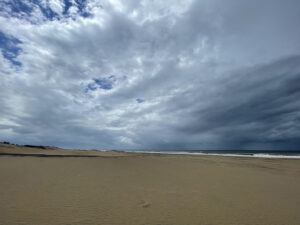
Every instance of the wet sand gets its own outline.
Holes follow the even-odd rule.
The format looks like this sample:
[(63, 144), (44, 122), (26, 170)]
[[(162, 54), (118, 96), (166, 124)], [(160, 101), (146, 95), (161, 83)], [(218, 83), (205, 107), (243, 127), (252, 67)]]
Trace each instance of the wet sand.
[(52, 225), (86, 225), (90, 224), (107, 225), (228, 225), (300, 225), (300, 160), (294, 159), (274, 159), (204, 156), (149, 154), (139, 154), (118, 152), (80, 151), (65, 150), (54, 148), (41, 149), (35, 148), (27, 148), (0, 144), (0, 225), (37, 225), (41, 224)]

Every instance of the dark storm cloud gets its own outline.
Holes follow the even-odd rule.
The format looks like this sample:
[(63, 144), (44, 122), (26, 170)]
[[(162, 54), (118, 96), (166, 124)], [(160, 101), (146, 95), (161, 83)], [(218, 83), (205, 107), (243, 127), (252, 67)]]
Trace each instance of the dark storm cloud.
[[(280, 1), (276, 0), (251, 1), (241, 0), (211, 0), (195, 1), (189, 0), (167, 1), (129, 1), (113, 0), (101, 2), (95, 0), (83, 1), (67, 1), (55, 0), (34, 2), (29, 0), (13, 6), (8, 0), (0, 4), (0, 28), (2, 37), (14, 37), (3, 41), (0, 59), (0, 137), (4, 140), (20, 143), (56, 145), (66, 147), (89, 148), (99, 148), (234, 149), (297, 149), (300, 143), (299, 129), (300, 33), (298, 27), (300, 3), (295, 0)], [(6, 42), (12, 40), (19, 40), (8, 48)], [(44, 13), (46, 8), (53, 16)]]
[[(197, 87), (181, 96), (177, 96), (165, 104), (165, 109), (160, 113), (162, 119), (159, 126), (153, 126), (145, 121), (142, 126), (148, 127), (148, 130), (141, 130), (135, 141), (145, 145), (149, 148), (155, 146), (155, 148), (178, 149), (286, 149), (297, 150), (300, 143), (299, 134), (300, 105), (297, 100), (300, 96), (299, 80), (300, 78), (300, 56), (294, 56), (278, 60), (268, 64), (243, 69), (232, 73), (226, 74), (215, 86), (216, 90), (210, 94), (210, 98), (206, 101), (201, 94), (197, 93)], [(203, 88), (209, 89), (212, 87), (208, 86)], [(166, 130), (170, 132), (162, 132)]]
[(186, 115), (187, 121), (179, 130), (185, 134), (187, 133), (192, 135), (210, 132), (217, 135), (215, 148), (221, 149), (225, 148), (246, 149), (252, 148), (269, 149), (297, 149), (300, 143), (299, 134), (300, 105), (297, 101), (300, 96), (300, 56), (296, 56), (280, 60), (273, 63), (252, 69), (240, 71), (229, 77), (229, 81), (220, 86), (220, 93), (205, 109), (195, 110), (191, 113)]

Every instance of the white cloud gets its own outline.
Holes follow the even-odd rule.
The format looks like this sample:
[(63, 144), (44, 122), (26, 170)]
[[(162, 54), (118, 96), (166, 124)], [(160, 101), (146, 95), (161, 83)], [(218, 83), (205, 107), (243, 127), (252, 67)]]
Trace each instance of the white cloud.
[(65, 5), (64, 4), (63, 0), (49, 0), (49, 5), (51, 9), (55, 12), (60, 15), (63, 13)]

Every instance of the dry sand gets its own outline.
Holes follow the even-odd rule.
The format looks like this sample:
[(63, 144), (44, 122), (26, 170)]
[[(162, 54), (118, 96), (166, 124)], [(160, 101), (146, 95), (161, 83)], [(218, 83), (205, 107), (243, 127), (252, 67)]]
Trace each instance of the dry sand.
[[(300, 160), (292, 159), (271, 159), (205, 156), (138, 154), (117, 152), (81, 151), (64, 150), (55, 148), (42, 149), (28, 148), (0, 144), (0, 211), (0, 225), (37, 225), (41, 224), (50, 225), (86, 225), (90, 224), (113, 225), (220, 225), (300, 225)], [(64, 156), (84, 156), (82, 157), (62, 157)], [(15, 155), (2, 155), (6, 153)]]

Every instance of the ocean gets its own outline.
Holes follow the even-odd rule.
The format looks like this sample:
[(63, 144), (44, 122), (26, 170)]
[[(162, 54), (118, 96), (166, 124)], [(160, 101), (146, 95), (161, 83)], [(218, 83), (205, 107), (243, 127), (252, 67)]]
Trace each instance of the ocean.
[(279, 158), (296, 159), (300, 159), (300, 151), (283, 151), (261, 150), (127, 150), (125, 151), (132, 152), (147, 153), (168, 154), (176, 154), (197, 155), (210, 155), (221, 156), (240, 157), (247, 157), (268, 158)]

